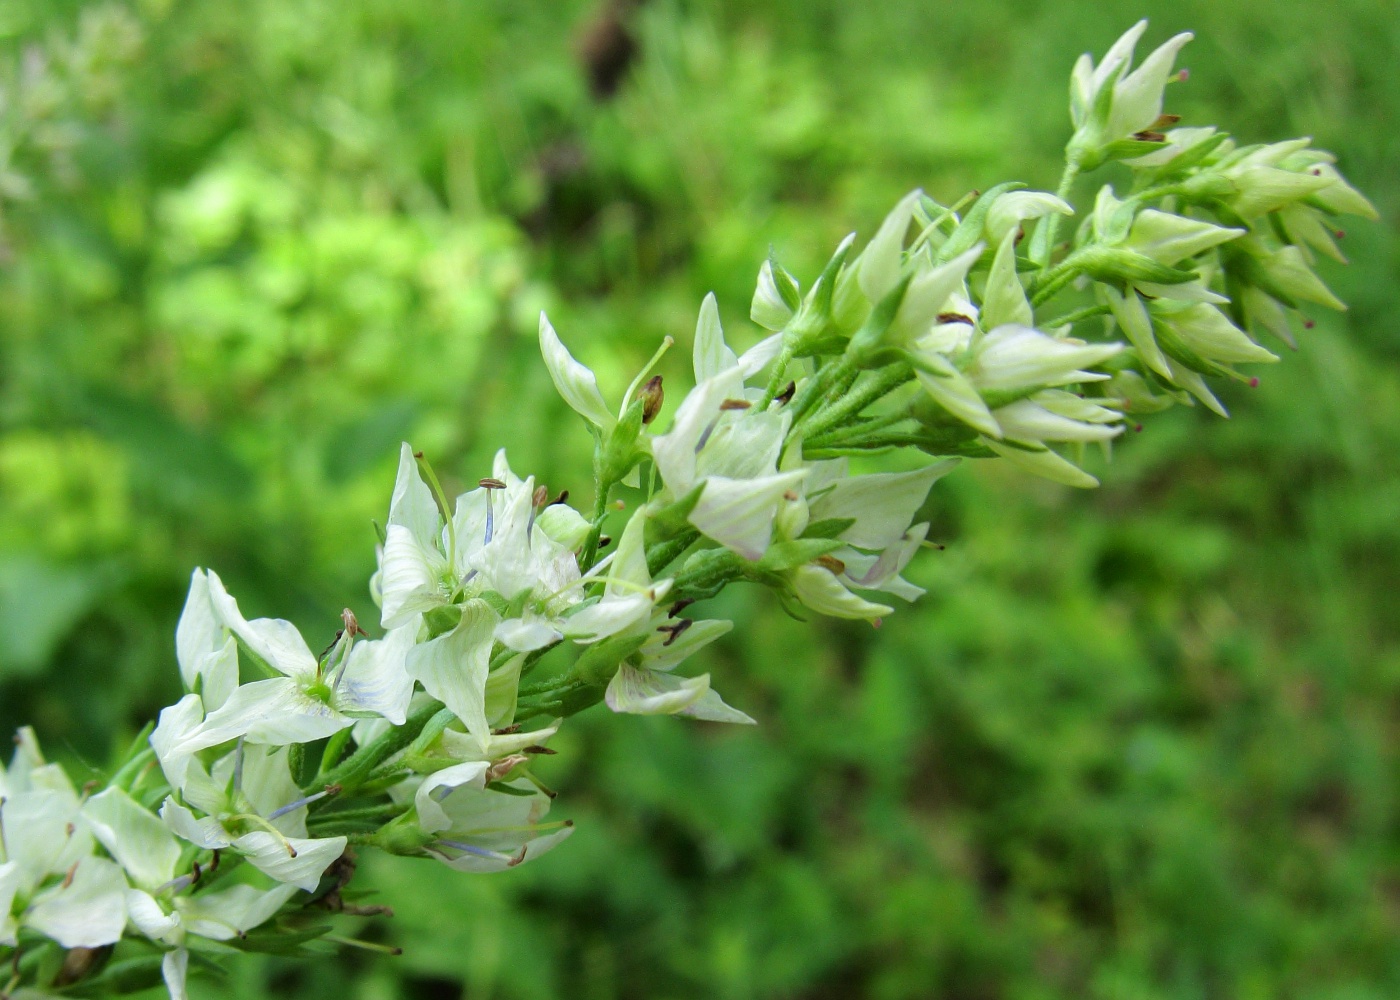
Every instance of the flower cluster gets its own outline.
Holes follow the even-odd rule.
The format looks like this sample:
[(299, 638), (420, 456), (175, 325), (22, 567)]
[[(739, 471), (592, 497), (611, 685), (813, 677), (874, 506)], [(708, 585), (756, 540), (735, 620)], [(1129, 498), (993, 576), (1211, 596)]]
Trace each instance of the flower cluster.
[[(930, 531), (919, 516), (933, 483), (964, 459), (1002, 459), (1026, 472), (1077, 487), (1098, 483), (1083, 467), (1085, 444), (1106, 445), (1125, 428), (1125, 413), (1196, 401), (1225, 413), (1206, 379), (1239, 376), (1234, 365), (1277, 360), (1255, 337), (1292, 338), (1291, 318), (1306, 304), (1341, 307), (1312, 270), (1317, 253), (1338, 258), (1334, 215), (1374, 211), (1306, 141), (1240, 148), (1212, 128), (1164, 128), (1163, 95), (1182, 34), (1130, 71), (1139, 24), (1096, 66), (1087, 56), (1074, 70), (1067, 170), (1057, 195), (1005, 183), (945, 207), (916, 190), (899, 203), (857, 255), (849, 236), (807, 289), (774, 258), (762, 264), (749, 316), (770, 334), (742, 354), (727, 343), (713, 296), (702, 302), (693, 344), (694, 384), (667, 417), (663, 383), (648, 364), (614, 406), (542, 315), (539, 346), (555, 387), (593, 435), (596, 498), (588, 516), (512, 469), (503, 450), (477, 486), (451, 501), (425, 459), (403, 444), (371, 590), (382, 613), (373, 639), (349, 611), (321, 654), (287, 620), (247, 619), (214, 571), (196, 570), (175, 638), (185, 693), (106, 781), (80, 792), (22, 730), (13, 766), (0, 772), (0, 947), (13, 949), (14, 983), (101, 988), (102, 964), (121, 941), (181, 998), (192, 952), (213, 955), (280, 935), (297, 945), (316, 936), (298, 916), (310, 904), (345, 910), (351, 844), (435, 860), (459, 871), (502, 871), (540, 856), (571, 834), (571, 824), (546, 820), (553, 795), (531, 768), (565, 718), (601, 702), (616, 712), (752, 723), (684, 663), (733, 627), (695, 609), (731, 583), (765, 586), (793, 613), (877, 621), (923, 592), (901, 575)], [(1055, 240), (1077, 174), (1114, 158), (1134, 171), (1126, 197), (1103, 185), (1069, 241)], [(639, 498), (613, 541), (604, 535), (615, 487), (628, 484)], [(890, 471), (862, 472), (850, 459), (898, 452)], [(98, 955), (89, 968), (53, 956), (84, 948)]]

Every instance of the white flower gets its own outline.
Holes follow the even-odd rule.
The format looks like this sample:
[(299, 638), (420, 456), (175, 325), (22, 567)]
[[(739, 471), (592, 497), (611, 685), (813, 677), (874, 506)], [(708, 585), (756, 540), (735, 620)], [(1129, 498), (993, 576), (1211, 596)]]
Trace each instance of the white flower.
[(310, 891), (315, 889), (325, 868), (342, 855), (346, 845), (346, 837), (308, 838), (305, 820), (309, 797), (304, 797), (290, 775), (287, 747), (240, 746), (217, 761), (208, 773), (198, 761), (190, 762), (178, 796), (168, 796), (161, 810), (161, 818), (177, 836), (203, 849), (232, 849), (247, 857), (251, 864), (276, 881), (288, 883)]
[[(252, 682), (232, 689), (211, 711), (201, 695), (191, 694), (163, 712), (151, 742), (171, 783), (179, 787), (192, 754), (239, 737), (256, 744), (304, 743), (329, 736), (353, 724), (355, 715), (378, 714), (397, 724), (403, 723), (413, 684), (404, 662), (420, 631), (417, 620), (389, 632), (385, 639), (355, 642), (353, 636), (343, 634), (325, 660), (318, 660), (291, 622), (271, 619), (246, 620), (216, 574), (196, 574), (191, 588), (211, 610), (194, 614), (195, 622), (187, 632), (192, 649), (219, 644), (219, 669), (237, 669), (236, 656), (223, 652), (236, 636), (253, 656), (282, 676)], [(230, 635), (220, 644), (219, 635)]]
[(501, 871), (541, 856), (572, 833), (572, 823), (542, 824), (551, 804), (548, 796), (526, 780), (506, 781), (504, 792), (486, 788), (490, 766), (485, 762), (468, 762), (437, 771), (425, 778), (413, 797), (420, 828), (437, 838), (426, 848), (428, 853), (456, 871), (485, 872)]
[(680, 662), (731, 630), (732, 622), (713, 620), (680, 620), (668, 626), (666, 616), (659, 616), (650, 623), (651, 635), (638, 651), (619, 666), (605, 693), (605, 702), (614, 712), (645, 715), (674, 714), (710, 721), (753, 724), (754, 720), (746, 714), (726, 704), (711, 687), (709, 673), (687, 679), (670, 673)]
[(1115, 42), (1097, 67), (1087, 53), (1077, 61), (1071, 76), (1071, 116), (1077, 130), (1070, 144), (1071, 154), (1084, 169), (1095, 167), (1104, 158), (1104, 147), (1150, 129), (1161, 117), (1164, 91), (1178, 52), (1194, 36), (1189, 32), (1176, 35), (1153, 51), (1136, 70), (1131, 70), (1134, 48), (1148, 26), (1145, 20), (1139, 22)]
[(737, 367), (726, 369), (698, 384), (682, 401), (670, 432), (652, 439), (652, 456), (672, 499), (684, 498), (695, 486), (704, 484), (698, 499), (688, 516), (691, 524), (707, 536), (751, 560), (759, 559), (771, 540), (774, 517), (784, 495), (801, 482), (804, 472), (777, 472), (777, 461), (790, 420), (788, 413), (775, 411), (752, 412), (743, 398), (743, 371)]
[(66, 948), (100, 946), (118, 941), (126, 921), (125, 893), (128, 887), (120, 867), (109, 860), (93, 856), (94, 841), (88, 829), (80, 823), (81, 803), (69, 780), (57, 766), (46, 764), (31, 731), (22, 730), (14, 760), (9, 770), (0, 767), (0, 911), (0, 945), (15, 946), (20, 928), (28, 927), (53, 939)]

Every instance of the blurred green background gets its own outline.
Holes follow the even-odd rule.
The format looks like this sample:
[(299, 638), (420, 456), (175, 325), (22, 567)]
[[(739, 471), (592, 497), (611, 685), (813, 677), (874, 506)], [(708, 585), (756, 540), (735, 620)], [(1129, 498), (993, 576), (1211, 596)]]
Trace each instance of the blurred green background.
[[(1168, 104), (1191, 124), (1218, 123), (1247, 143), (1313, 134), (1384, 215), (1346, 235), (1353, 266), (1324, 272), (1352, 311), (1327, 316), (1257, 390), (1224, 387), (1234, 420), (1177, 410), (1123, 444), (1095, 494), (1072, 492), (984, 464), (940, 482), (925, 511), (946, 551), (926, 553), (911, 574), (931, 595), (875, 632), (860, 623), (793, 623), (766, 596), (740, 590), (714, 603), (739, 625), (703, 662), (728, 700), (762, 720), (754, 731), (589, 712), (563, 731), (548, 770), (578, 836), (541, 862), (499, 877), (455, 876), (432, 864), (367, 858), (360, 877), (398, 916), (349, 930), (406, 948), (399, 960), (349, 953), (301, 964), (251, 958), (193, 986), (196, 998), (823, 998), (1364, 1000), (1400, 996), (1400, 274), (1400, 5), (1377, 0), (930, 4), (925, 2), (386, 0), (8, 0), (0, 8), (0, 728), (31, 721), (80, 779), (178, 694), (171, 635), (191, 567), (215, 566), (251, 614), (286, 616), (327, 640), (345, 603), (373, 619), (366, 588), (400, 439), (410, 436), (455, 483), (475, 481), (504, 442), (515, 466), (587, 498), (587, 434), (551, 392), (533, 338), (541, 307), (614, 395), (666, 332), (687, 345), (701, 296), (714, 289), (732, 341), (753, 343), (747, 299), (769, 243), (806, 280), (848, 229), (868, 234), (897, 196), (917, 185), (944, 200), (1007, 178), (1053, 187), (1066, 134), (1068, 67), (1147, 15), (1152, 45), (1180, 29), (1198, 32)], [(687, 351), (674, 351), (665, 371), (678, 399)]]

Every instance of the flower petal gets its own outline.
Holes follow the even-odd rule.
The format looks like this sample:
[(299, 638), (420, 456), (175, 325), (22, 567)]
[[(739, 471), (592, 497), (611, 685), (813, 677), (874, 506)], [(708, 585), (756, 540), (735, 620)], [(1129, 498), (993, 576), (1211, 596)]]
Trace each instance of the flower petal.
[(601, 396), (594, 373), (573, 358), (564, 346), (543, 311), (540, 316), (539, 337), (544, 361), (557, 390), (566, 403), (594, 427), (605, 432), (616, 422)]
[(474, 599), (463, 604), (461, 621), (455, 630), (412, 648), (407, 659), (407, 670), (431, 695), (444, 703), (466, 726), (484, 748), (491, 735), (485, 712), (485, 687), (488, 679), (490, 653), (498, 617), (486, 602)]

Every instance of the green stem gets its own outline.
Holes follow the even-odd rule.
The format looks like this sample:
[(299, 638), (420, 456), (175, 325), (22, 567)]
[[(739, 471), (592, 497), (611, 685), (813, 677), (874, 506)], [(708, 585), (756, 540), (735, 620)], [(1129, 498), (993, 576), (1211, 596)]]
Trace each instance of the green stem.
[(1052, 329), (1069, 324), (1073, 324), (1094, 317), (1107, 314), (1111, 311), (1107, 305), (1092, 305), (1068, 312), (1038, 324), (1043, 329)]
[(875, 374), (860, 391), (843, 397), (840, 401), (819, 413), (808, 425), (806, 433), (808, 438), (816, 437), (858, 414), (867, 407), (914, 377), (912, 367), (903, 362), (888, 366)]
[(851, 443), (868, 439), (877, 432), (911, 420), (907, 413), (893, 413), (878, 417), (857, 426), (848, 428), (838, 427), (823, 435), (812, 434), (805, 438), (803, 444), (814, 449), (844, 447)]
[[(1057, 212), (1053, 212), (1043, 218), (1042, 224), (1044, 235), (1038, 230), (1035, 238), (1036, 244), (1043, 249), (1043, 260), (1041, 274), (1042, 282), (1047, 277), (1062, 216)], [(1068, 159), (1056, 191), (1056, 196), (1067, 202), (1070, 191), (1080, 171), (1078, 161)]]
[(433, 701), (409, 717), (402, 726), (393, 727), (376, 739), (355, 751), (351, 756), (324, 776), (324, 783), (340, 785), (344, 794), (356, 790), (379, 764), (410, 745), (420, 734), (425, 727), (443, 707), (440, 702)]
[(590, 521), (591, 527), (580, 555), (579, 563), (580, 571), (585, 573), (592, 568), (596, 561), (598, 548), (601, 537), (602, 525), (607, 512), (608, 501), (613, 484), (604, 480), (602, 474), (595, 474), (595, 503)]
[(1032, 294), (1030, 304), (1034, 308), (1049, 300), (1080, 273), (1079, 252), (1076, 252), (1054, 267), (1042, 273)]
[(339, 763), (351, 735), (351, 728), (346, 728), (332, 735), (325, 746), (320, 764), (318, 767), (316, 780), (313, 781), (313, 785), (322, 785), (326, 784), (321, 779)]

